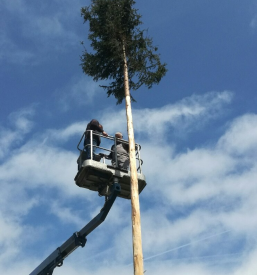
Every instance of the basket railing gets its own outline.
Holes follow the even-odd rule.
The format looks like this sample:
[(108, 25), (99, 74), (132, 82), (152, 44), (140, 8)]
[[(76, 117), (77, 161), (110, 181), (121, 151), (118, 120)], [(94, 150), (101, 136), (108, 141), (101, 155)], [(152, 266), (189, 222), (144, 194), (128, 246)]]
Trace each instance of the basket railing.
[[(121, 152), (117, 153), (117, 144), (123, 143), (127, 148), (129, 148), (129, 144), (126, 140), (118, 138), (114, 136), (105, 136), (98, 132), (96, 132), (92, 130), (86, 130), (88, 131), (84, 132), (77, 146), (77, 148), (80, 152), (80, 157), (84, 162), (87, 149), (89, 148), (90, 152), (90, 158), (85, 158), (97, 161), (101, 161), (104, 163), (106, 162), (106, 158), (110, 160), (110, 153), (114, 154), (114, 158), (115, 168), (118, 168), (118, 158), (122, 155), (127, 155), (130, 153), (128, 152), (125, 154)], [(142, 171), (142, 167), (143, 161), (140, 156), (140, 152), (141, 148), (140, 144), (136, 143), (135, 144), (135, 155), (137, 162), (137, 170), (141, 175)], [(104, 142), (106, 145), (109, 141), (113, 141), (109, 148), (107, 148), (103, 146), (94, 145), (93, 142), (93, 136), (99, 136), (100, 140), (102, 137)], [(90, 141), (90, 143), (84, 146), (84, 140), (86, 137), (86, 133), (89, 133)], [(94, 155), (93, 150), (94, 147), (99, 150)], [(114, 145), (114, 150), (111, 149), (112, 145)]]

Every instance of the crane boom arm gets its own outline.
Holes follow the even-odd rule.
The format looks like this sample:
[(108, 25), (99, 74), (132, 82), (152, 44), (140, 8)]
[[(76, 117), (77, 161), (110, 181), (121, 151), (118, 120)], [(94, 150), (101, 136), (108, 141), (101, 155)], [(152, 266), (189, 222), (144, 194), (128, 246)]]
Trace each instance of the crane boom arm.
[(86, 237), (89, 234), (104, 221), (110, 210), (115, 200), (121, 189), (119, 183), (115, 182), (114, 183), (111, 188), (111, 192), (104, 206), (98, 215), (94, 218), (85, 226), (78, 232), (76, 232), (67, 240), (59, 247), (44, 260), (33, 272), (28, 275), (52, 275), (54, 268), (58, 266), (58, 267), (62, 266), (64, 259), (76, 249), (80, 246), (83, 247), (85, 246), (87, 240)]

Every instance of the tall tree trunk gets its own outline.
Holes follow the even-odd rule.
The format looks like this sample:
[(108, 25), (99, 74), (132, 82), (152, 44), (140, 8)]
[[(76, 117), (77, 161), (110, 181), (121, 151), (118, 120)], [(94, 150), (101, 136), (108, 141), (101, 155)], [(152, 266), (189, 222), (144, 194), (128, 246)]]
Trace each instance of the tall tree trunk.
[(134, 275), (143, 275), (143, 256), (142, 247), (141, 230), (140, 209), (139, 200), (138, 185), (137, 170), (135, 152), (135, 142), (134, 135), (132, 114), (131, 105), (131, 100), (129, 88), (128, 72), (126, 54), (125, 46), (123, 43), (124, 74), (125, 99), (126, 108), (127, 124), (127, 128), (129, 144), (130, 171), (131, 181), (130, 179), (131, 187), (131, 204), (132, 226), (133, 248)]

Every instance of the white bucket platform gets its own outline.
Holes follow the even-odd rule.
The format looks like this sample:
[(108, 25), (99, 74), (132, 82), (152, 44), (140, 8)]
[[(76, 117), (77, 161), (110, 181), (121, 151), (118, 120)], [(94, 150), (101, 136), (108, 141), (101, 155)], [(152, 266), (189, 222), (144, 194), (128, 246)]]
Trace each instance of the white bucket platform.
[[(102, 154), (93, 154), (92, 146), (90, 144), (91, 155), (91, 159), (86, 159), (85, 147), (81, 149), (79, 147), (85, 135), (85, 132), (81, 138), (79, 143), (77, 147), (80, 152), (80, 155), (77, 161), (79, 170), (77, 174), (74, 179), (77, 186), (88, 189), (92, 191), (97, 191), (100, 195), (105, 196), (109, 194), (109, 190), (112, 185), (117, 180), (121, 187), (121, 191), (119, 197), (127, 199), (131, 199), (130, 176), (130, 171), (125, 170), (121, 169), (116, 166), (115, 167), (105, 162), (106, 158), (108, 160), (107, 155)], [(146, 183), (145, 177), (142, 172), (142, 165), (143, 161), (140, 159), (140, 152), (141, 146), (138, 144), (136, 144), (136, 158), (138, 165), (137, 171), (138, 183), (138, 190), (140, 194), (145, 187)], [(103, 136), (99, 133), (93, 133), (90, 129), (90, 136), (92, 141), (93, 134), (98, 135), (102, 138), (113, 141), (116, 147), (117, 142), (128, 143), (128, 142), (122, 139), (118, 139), (110, 136), (106, 137)], [(106, 148), (93, 145), (95, 147), (105, 152), (107, 151), (108, 153), (112, 152), (117, 160), (117, 151), (114, 149), (113, 151)], [(102, 158), (103, 162), (100, 162)]]
[[(130, 172), (120, 169), (118, 169), (104, 163), (88, 159), (84, 161), (80, 169), (75, 178), (76, 185), (80, 187), (99, 192), (101, 196), (102, 195), (106, 195), (108, 192), (108, 186), (110, 187), (114, 182), (114, 178), (117, 178), (119, 183), (121, 187), (121, 191), (118, 196), (122, 198), (129, 199), (131, 198), (130, 183)], [(140, 194), (146, 185), (145, 175), (138, 173), (138, 189)]]

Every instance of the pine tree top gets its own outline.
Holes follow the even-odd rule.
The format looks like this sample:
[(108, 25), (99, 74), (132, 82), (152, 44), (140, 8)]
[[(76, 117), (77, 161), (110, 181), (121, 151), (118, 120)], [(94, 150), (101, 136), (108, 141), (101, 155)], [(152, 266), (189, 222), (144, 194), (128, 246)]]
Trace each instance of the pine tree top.
[(108, 86), (100, 86), (107, 90), (107, 96), (114, 95), (117, 100), (117, 104), (121, 103), (125, 96), (124, 89), (124, 61), (123, 48), (125, 50), (128, 67), (129, 85), (131, 90), (136, 90), (145, 84), (149, 89), (154, 84), (158, 84), (167, 71), (166, 64), (161, 64), (160, 57), (157, 53), (158, 48), (152, 46), (152, 39), (148, 38), (145, 30), (140, 30), (139, 26), (142, 24), (141, 17), (138, 13), (137, 9), (133, 8), (135, 1), (131, 0), (92, 0), (92, 5), (81, 8), (81, 14), (84, 18), (84, 22), (89, 22), (89, 33), (88, 37), (91, 42), (93, 53), (89, 53), (86, 49), (81, 58), (83, 71), (88, 75), (92, 76), (95, 81), (102, 80), (111, 80)]

